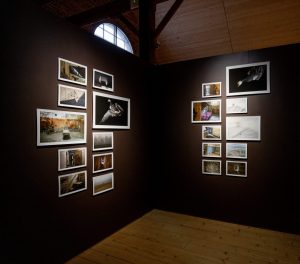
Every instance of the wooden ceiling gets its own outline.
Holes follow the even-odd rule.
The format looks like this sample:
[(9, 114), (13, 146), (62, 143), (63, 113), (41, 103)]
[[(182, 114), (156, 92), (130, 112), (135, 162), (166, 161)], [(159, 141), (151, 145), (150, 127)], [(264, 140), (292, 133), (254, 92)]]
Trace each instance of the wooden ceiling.
[[(154, 64), (163, 64), (211, 56), (296, 43), (300, 43), (300, 0), (184, 0), (158, 36), (154, 60)], [(65, 18), (79, 27), (92, 32), (102, 22), (112, 22), (122, 28), (129, 38), (136, 54), (139, 55), (139, 9), (130, 9), (130, 0), (56, 0), (49, 1), (41, 0), (37, 2), (45, 9), (60, 17)], [(155, 23), (157, 27), (168, 11), (177, 0), (158, 0), (156, 5), (155, 18)]]

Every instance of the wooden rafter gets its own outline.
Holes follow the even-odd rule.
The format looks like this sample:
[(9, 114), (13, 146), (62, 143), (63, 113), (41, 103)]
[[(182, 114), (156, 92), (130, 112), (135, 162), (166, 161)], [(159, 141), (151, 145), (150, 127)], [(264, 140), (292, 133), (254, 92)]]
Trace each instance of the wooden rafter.
[(139, 34), (139, 30), (126, 18), (122, 15), (119, 16), (120, 21), (126, 25), (128, 29), (136, 35), (138, 36)]

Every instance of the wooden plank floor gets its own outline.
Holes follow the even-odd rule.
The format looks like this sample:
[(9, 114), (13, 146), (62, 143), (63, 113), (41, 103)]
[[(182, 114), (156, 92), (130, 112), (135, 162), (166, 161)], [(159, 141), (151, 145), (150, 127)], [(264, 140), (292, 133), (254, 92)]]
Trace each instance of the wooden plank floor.
[(249, 263), (258, 264), (267, 264), (271, 263), (282, 264), (295, 264), (300, 263), (300, 235), (290, 234), (222, 222), (157, 210), (153, 210), (144, 216), (67, 262), (69, 264), (178, 264), (245, 264)]

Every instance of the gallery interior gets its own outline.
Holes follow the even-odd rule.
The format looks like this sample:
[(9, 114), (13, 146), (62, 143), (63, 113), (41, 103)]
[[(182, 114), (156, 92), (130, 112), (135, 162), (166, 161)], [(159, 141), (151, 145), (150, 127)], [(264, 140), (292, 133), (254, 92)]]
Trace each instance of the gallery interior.
[[(134, 1), (41, 1), (14, 1), (6, 4), (1, 15), (2, 49), (2, 87), (4, 94), (2, 134), (4, 139), (1, 185), (4, 204), (1, 208), (1, 263), (133, 263), (300, 263), (300, 180), (297, 168), (299, 137), (295, 135), (299, 110), (297, 99), (300, 81), (300, 0), (270, 0), (260, 1), (224, 0), (202, 1), (193, 0), (143, 1), (133, 7)], [(132, 45), (133, 54), (94, 35), (95, 26), (105, 22), (115, 24), (126, 34)], [(252, 87), (246, 93), (230, 90), (229, 79), (246, 66), (257, 70), (250, 82), (265, 76), (265, 86), (258, 90)], [(112, 238), (99, 251), (105, 261), (92, 254), (88, 257), (69, 261), (85, 251), (108, 238)], [(98, 118), (102, 100), (110, 103), (108, 120), (120, 120), (105, 127), (104, 113)], [(97, 136), (104, 132), (107, 147), (113, 136), (113, 148), (99, 152)], [(245, 248), (250, 257), (230, 255), (250, 238), (253, 247)], [(224, 235), (218, 232), (226, 232), (231, 238), (228, 243), (214, 244), (212, 239), (221, 240)], [(72, 112), (73, 116), (67, 127), (60, 120), (66, 112)], [(227, 99), (238, 99), (246, 108), (237, 113), (234, 102)], [(62, 75), (64, 65), (73, 62), (83, 67), (65, 69)], [(235, 132), (250, 125), (256, 133)], [(118, 259), (112, 250), (118, 242), (121, 246)], [(207, 113), (194, 116), (195, 105)], [(64, 178), (73, 173), (78, 178), (72, 183)], [(80, 77), (77, 83), (68, 79), (71, 73)], [(54, 134), (56, 128), (64, 136), (57, 140)], [(259, 250), (265, 241), (269, 253)], [(191, 243), (181, 228), (194, 237)], [(261, 235), (264, 229), (277, 237)], [(71, 89), (77, 95), (69, 101)], [(81, 162), (81, 155), (85, 155), (82, 166), (75, 167)], [(46, 121), (47, 117), (53, 120), (51, 127)], [(203, 229), (206, 235), (195, 235)], [(246, 236), (241, 239), (242, 227)], [(284, 243), (281, 249), (275, 243)], [(123, 114), (127, 119), (117, 119)]]

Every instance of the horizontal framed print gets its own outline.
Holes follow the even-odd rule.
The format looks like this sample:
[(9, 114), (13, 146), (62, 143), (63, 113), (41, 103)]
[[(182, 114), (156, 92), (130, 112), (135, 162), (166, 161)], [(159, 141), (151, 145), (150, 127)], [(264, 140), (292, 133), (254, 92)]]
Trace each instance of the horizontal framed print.
[(64, 81), (74, 83), (81, 85), (87, 85), (87, 67), (78, 63), (67, 60), (66, 59), (58, 58), (58, 79)]
[(58, 87), (58, 106), (86, 109), (87, 107), (87, 98), (86, 94), (87, 90), (59, 84)]
[(44, 109), (37, 109), (37, 146), (59, 145), (74, 144), (81, 144), (86, 143), (86, 134), (87, 126), (86, 117), (86, 113), (76, 112), (63, 111)]
[(94, 196), (107, 191), (114, 189), (114, 177), (113, 173), (107, 173), (109, 174), (105, 174), (93, 177), (93, 194)]
[(203, 125), (202, 128), (202, 140), (221, 140), (222, 138), (221, 129), (221, 125)]
[(61, 197), (75, 193), (82, 191), (87, 189), (87, 172), (85, 171), (82, 171), (78, 172), (62, 175), (58, 177), (59, 191), (58, 195)]
[(87, 151), (86, 147), (81, 148), (60, 149), (58, 151), (58, 171), (60, 171), (78, 168), (87, 166), (86, 165), (87, 157)]
[(241, 98), (227, 98), (226, 101), (226, 113), (228, 114), (232, 114), (247, 113), (247, 98), (245, 97)]
[(209, 143), (205, 142), (203, 143), (202, 144), (202, 156), (205, 157), (213, 157), (220, 158), (221, 156), (221, 143)]
[(113, 169), (113, 152), (108, 152), (110, 153), (94, 154), (93, 157), (93, 173), (95, 173), (105, 171), (112, 169)]
[(113, 92), (114, 90), (114, 76), (111, 74), (101, 71), (94, 69), (93, 70), (93, 87), (96, 88)]
[(192, 117), (192, 123), (216, 122), (221, 122), (221, 100), (203, 100), (201, 101), (192, 101), (192, 107), (191, 111)]
[(221, 175), (221, 161), (219, 160), (211, 160), (203, 159), (202, 162), (202, 174), (220, 175)]
[(270, 93), (270, 64), (268, 60), (267, 62), (263, 62), (247, 64), (231, 66), (226, 67), (226, 92), (227, 96), (259, 94)]
[(98, 129), (130, 129), (130, 99), (106, 94), (93, 91), (93, 128)]
[(229, 116), (231, 117), (226, 117), (226, 140), (240, 140), (255, 141), (259, 141), (261, 138), (261, 117), (259, 116)]
[(202, 96), (203, 98), (216, 97), (220, 97), (221, 95), (221, 82), (212, 82), (210, 83), (203, 83), (202, 86)]
[(247, 162), (237, 161), (226, 161), (226, 175), (230, 176), (247, 177)]
[(113, 132), (93, 132), (93, 151), (99, 151), (113, 149)]
[(246, 159), (247, 159), (247, 143), (226, 143), (226, 157), (229, 158)]

